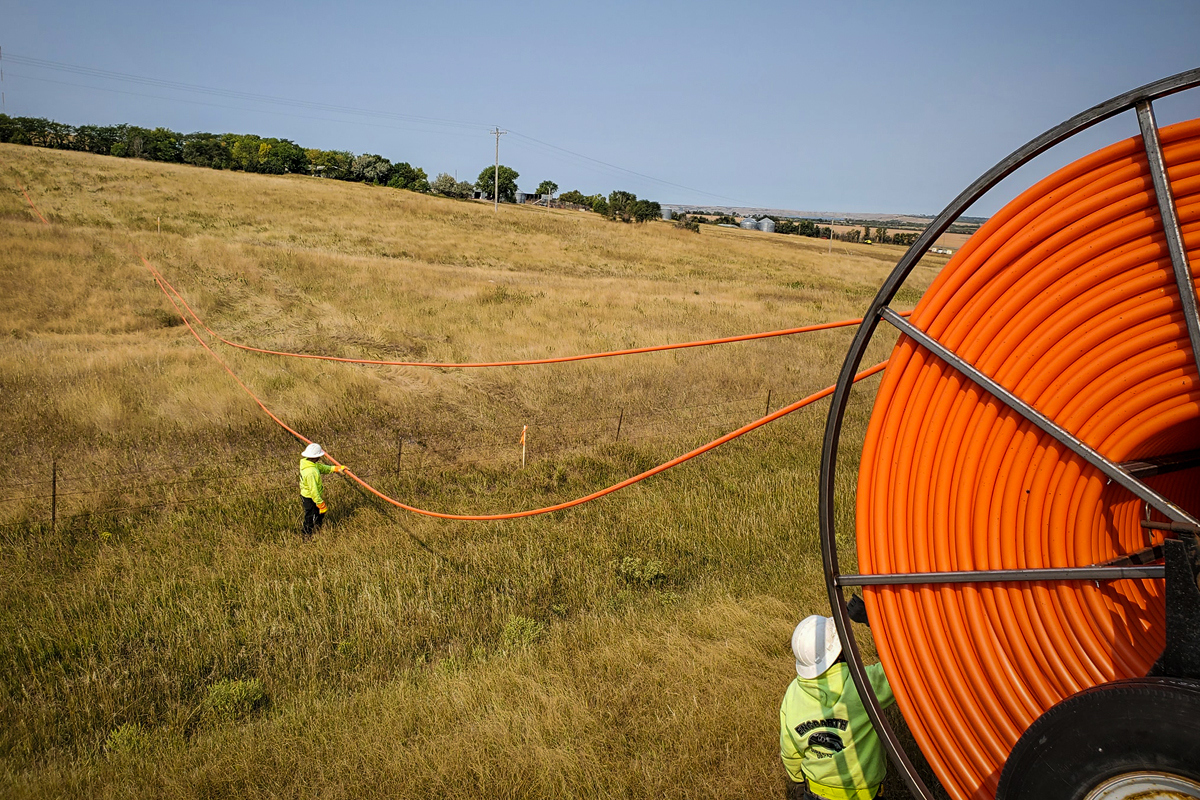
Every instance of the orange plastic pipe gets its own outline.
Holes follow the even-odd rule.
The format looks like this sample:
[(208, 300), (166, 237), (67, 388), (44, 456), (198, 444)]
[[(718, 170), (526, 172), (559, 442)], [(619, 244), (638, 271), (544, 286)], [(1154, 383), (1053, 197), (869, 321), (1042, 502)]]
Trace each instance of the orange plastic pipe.
[[(911, 316), (913, 323), (1115, 463), (1200, 448), (1200, 384), (1140, 137), (1109, 146), (1057, 171), (1013, 200), (975, 234), (938, 275)], [(1099, 563), (1162, 540), (1139, 526), (1148, 513), (1141, 502), (929, 352), (903, 336), (896, 345), (879, 388), (860, 462), (856, 517), (859, 569), (866, 573), (1084, 566)], [(1113, 679), (1144, 675), (1164, 647), (1162, 581), (1123, 580), (1099, 584), (1075, 581), (870, 587), (864, 593), (880, 656), (912, 733), (948, 793), (957, 800), (992, 798), (1006, 757), (1021, 734), (1047, 708), (1078, 691)], [(1193, 277), (1200, 252), (1200, 119), (1161, 129), (1164, 155)], [(1149, 478), (1145, 482), (1192, 513), (1200, 512), (1200, 468)]]
[[(671, 344), (550, 358), (488, 362), (411, 362), (348, 358), (256, 348), (226, 339), (217, 334), (203, 321), (159, 270), (155, 270), (156, 280), (171, 291), (195, 321), (213, 338), (229, 346), (247, 351), (279, 356), (371, 365), (452, 368), (472, 368), (522, 366), (559, 363), (715, 345), (793, 335), (861, 324), (861, 318), (828, 322), (787, 329)], [(23, 185), (18, 180), (18, 185), (31, 208), (43, 224), (49, 224), (31, 198)], [(905, 310), (900, 316), (908, 316), (913, 312)]]
[(32, 200), (25, 187), (25, 186), (18, 181), (18, 186), (25, 197), (28, 203), (41, 222), (44, 224), (49, 225), (48, 221), (42, 214)]
[[(452, 514), (427, 510), (405, 504), (379, 491), (347, 469), (344, 474), (381, 499), (406, 511), (437, 518), (470, 521), (494, 521), (529, 517), (566, 509), (600, 498), (670, 469), (832, 394), (835, 386), (829, 386), (691, 451), (625, 480), (580, 498), (546, 507), (516, 512), (486, 515)], [(215, 338), (219, 339), (194, 312), (181, 295), (140, 252), (139, 257), (181, 318), (189, 332), (251, 398), (268, 417), (295, 437), (307, 443), (312, 441), (289, 426), (269, 409), (263, 402), (212, 349), (197, 332), (188, 319), (189, 315)], [(666, 349), (724, 343), (840, 326), (862, 322), (857, 321), (828, 323), (807, 328), (684, 344), (550, 360), (542, 362), (514, 362), (490, 364), (430, 364), (425, 366), (505, 366), (520, 363), (546, 363)], [(887, 365), (883, 362), (860, 372), (853, 378), (856, 382), (878, 373)], [(26, 199), (44, 224), (48, 224), (22, 186)], [(340, 466), (341, 462), (328, 455), (331, 461)]]
[[(158, 271), (159, 277), (179, 299), (191, 317), (215, 339), (231, 347), (257, 353), (277, 356), (369, 365), (444, 368), (487, 368), (552, 364), (716, 345), (778, 337), (858, 325), (862, 322), (861, 318), (828, 322), (787, 329), (679, 343), (549, 358), (486, 362), (415, 362), (349, 358), (257, 348), (226, 339), (215, 333), (183, 299), (179, 292)], [(901, 316), (908, 316), (912, 312), (903, 312)]]
[[(443, 519), (467, 521), (496, 521), (530, 517), (571, 508), (615, 492), (670, 469), (833, 394), (835, 387), (830, 386), (821, 390), (671, 460), (618, 483), (579, 498), (545, 507), (521, 511), (495, 514), (457, 514), (431, 511), (406, 504), (379, 491), (348, 469), (343, 474), (385, 502), (412, 513)], [(271, 419), (294, 436), (305, 442), (312, 441), (284, 423), (264, 403), (207, 344), (191, 324), (181, 305), (187, 306), (144, 255), (138, 255), (182, 319), (189, 332)], [(861, 380), (881, 372), (887, 365), (883, 362), (858, 373), (853, 380)], [(330, 461), (341, 467), (341, 462), (327, 454)]]

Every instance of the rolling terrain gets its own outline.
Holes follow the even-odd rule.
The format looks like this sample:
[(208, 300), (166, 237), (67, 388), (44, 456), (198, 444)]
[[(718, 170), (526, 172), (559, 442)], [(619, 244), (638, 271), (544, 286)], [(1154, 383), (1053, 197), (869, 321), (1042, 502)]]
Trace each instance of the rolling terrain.
[[(298, 539), (297, 441), (268, 418), (189, 332), (138, 256), (143, 254), (220, 336), (257, 347), (352, 358), (445, 362), (529, 359), (703, 339), (858, 317), (904, 248), (836, 243), (705, 226), (699, 235), (661, 222), (627, 226), (580, 212), (476, 203), (297, 176), (267, 177), (0, 144), (0, 379), (8, 497), (0, 513), (0, 794), (9, 797), (343, 797), (497, 796), (760, 797), (779, 794), (778, 703), (794, 672), (788, 638), (798, 618), (826, 608), (816, 529), (817, 468), (826, 404), (804, 409), (673, 470), (576, 509), (522, 520), (484, 523), (435, 520), (392, 509), (337, 476), (326, 477), (332, 519), (311, 543)], [(215, 353), (277, 415), (390, 496), (427, 510), (490, 514), (552, 505), (613, 484), (833, 383), (853, 327), (761, 341), (544, 366), (465, 370), (352, 364), (251, 354), (210, 341)], [(944, 261), (931, 256), (897, 301), (909, 309)], [(869, 380), (849, 409), (848, 430), (861, 437), (875, 385)], [(853, 462), (838, 480), (850, 497)], [(526, 468), (518, 439), (528, 425)]]

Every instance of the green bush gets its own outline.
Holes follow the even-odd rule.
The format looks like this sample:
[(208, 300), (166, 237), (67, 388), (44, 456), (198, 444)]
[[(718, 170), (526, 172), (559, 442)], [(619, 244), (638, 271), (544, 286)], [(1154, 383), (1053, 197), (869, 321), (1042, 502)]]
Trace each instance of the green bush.
[(501, 636), (503, 651), (513, 651), (527, 648), (540, 638), (544, 631), (544, 625), (539, 621), (519, 615), (511, 617), (505, 625)]
[(665, 583), (667, 579), (662, 563), (656, 559), (643, 559), (639, 557), (626, 556), (619, 560), (614, 560), (612, 564), (617, 575), (629, 585), (640, 588), (651, 588)]
[(136, 722), (127, 722), (112, 730), (106, 738), (103, 748), (108, 757), (115, 757), (127, 754), (136, 754), (142, 752), (146, 746), (146, 733), (141, 724)]
[(263, 684), (258, 678), (244, 680), (223, 680), (211, 685), (205, 703), (205, 708), (212, 716), (225, 720), (236, 720), (244, 717), (266, 704), (267, 697)]

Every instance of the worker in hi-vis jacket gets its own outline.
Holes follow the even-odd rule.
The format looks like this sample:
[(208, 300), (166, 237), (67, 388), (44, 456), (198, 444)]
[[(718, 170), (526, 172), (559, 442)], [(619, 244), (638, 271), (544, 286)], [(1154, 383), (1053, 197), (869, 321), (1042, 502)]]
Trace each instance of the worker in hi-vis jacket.
[(310, 538), (315, 530), (323, 524), (327, 508), (323, 492), (322, 475), (345, 471), (345, 466), (330, 466), (317, 461), (326, 454), (321, 446), (315, 442), (309, 444), (302, 453), (300, 464), (300, 491), (304, 513), (302, 532), (304, 538)]
[[(845, 662), (841, 644), (832, 618), (813, 615), (801, 621), (791, 637), (797, 675), (787, 689), (780, 710), (780, 739), (781, 757), (786, 771), (788, 800), (866, 800), (882, 796), (882, 784), (886, 774), (886, 758)], [(885, 708), (894, 703), (894, 696), (880, 664), (866, 666), (868, 678), (881, 706)], [(861, 609), (861, 599), (853, 598), (850, 605)]]

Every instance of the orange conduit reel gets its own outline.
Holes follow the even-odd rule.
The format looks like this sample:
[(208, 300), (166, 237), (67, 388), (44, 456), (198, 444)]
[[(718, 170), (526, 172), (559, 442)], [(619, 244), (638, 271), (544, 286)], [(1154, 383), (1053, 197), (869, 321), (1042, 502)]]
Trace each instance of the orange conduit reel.
[[(896, 767), (916, 798), (933, 798), (873, 700), (846, 612), (844, 586), (862, 586), (874, 640), (905, 720), (928, 763), (954, 800), (990, 798), (1121, 798), (1155, 790), (1169, 797), (1200, 798), (1200, 542), (1200, 323), (1195, 284), (1200, 268), (1200, 119), (1157, 129), (1152, 100), (1200, 85), (1200, 68), (1142, 87), (1080, 114), (1030, 142), (986, 173), (944, 210), (903, 257), (873, 302), (844, 363), (829, 413), (822, 458), (820, 517), (824, 566), (832, 609), (854, 679)], [(965, 209), (1024, 163), (1085, 128), (1128, 110), (1136, 113), (1142, 134), (1085, 157), (1037, 183), (994, 216), (955, 254), (906, 321), (888, 307), (898, 288), (931, 245)], [(902, 332), (878, 390), (859, 465), (855, 526), (858, 575), (839, 569), (833, 506), (837, 452), (851, 379), (881, 319)]]

